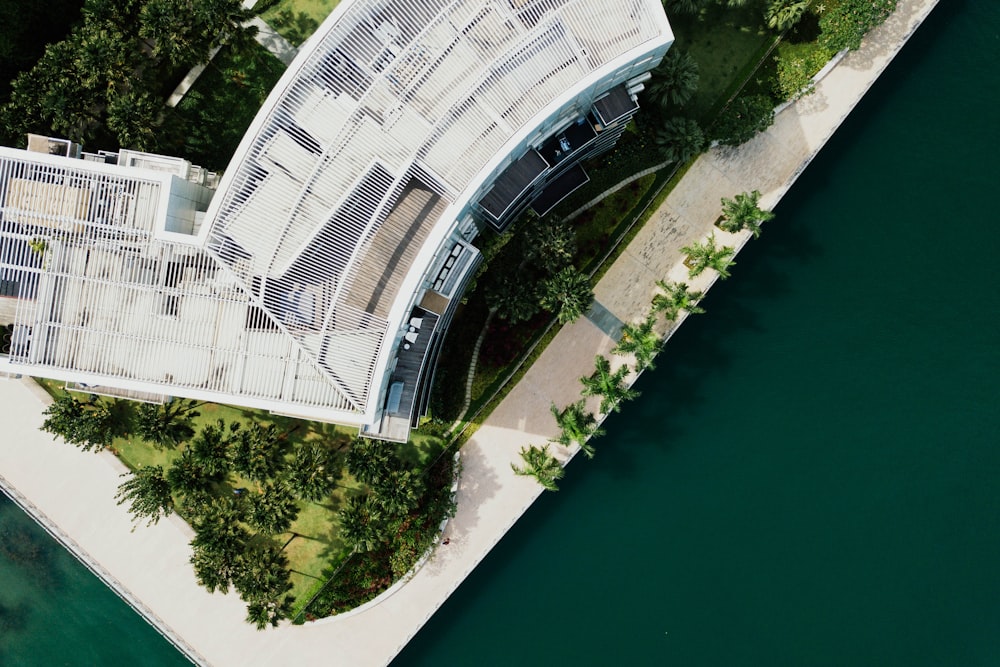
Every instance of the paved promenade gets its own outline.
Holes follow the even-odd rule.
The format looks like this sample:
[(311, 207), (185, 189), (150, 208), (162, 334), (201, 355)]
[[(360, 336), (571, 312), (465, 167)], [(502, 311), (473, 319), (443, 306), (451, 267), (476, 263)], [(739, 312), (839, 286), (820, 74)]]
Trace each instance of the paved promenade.
[[(244, 606), (235, 595), (209, 595), (196, 585), (188, 560), (190, 529), (176, 517), (133, 532), (129, 515), (112, 500), (123, 468), (111, 454), (85, 454), (38, 431), (44, 405), (29, 380), (0, 381), (0, 396), (5, 426), (0, 447), (0, 473), (7, 484), (31, 500), (37, 512), (45, 516), (118, 585), (146, 605), (159, 626), (182, 638), (197, 661), (215, 665), (327, 664), (369, 666), (387, 664), (541, 493), (532, 479), (513, 476), (510, 467), (522, 445), (543, 443), (558, 430), (547, 408), (552, 401), (561, 407), (579, 398), (579, 377), (591, 373), (595, 354), (609, 353), (615, 342), (590, 320), (583, 319), (563, 329), (527, 374), (462, 450), (463, 473), (458, 492), (459, 511), (445, 531), (450, 539), (408, 583), (383, 601), (362, 611), (303, 626), (257, 632), (243, 622)], [(739, 149), (713, 150), (700, 158), (595, 289), (604, 320), (634, 321), (646, 314), (656, 279), (686, 279), (679, 247), (708, 235), (719, 212), (719, 198), (759, 188), (765, 206), (772, 207), (811, 160), (938, 0), (900, 0), (898, 11), (867, 39), (861, 50), (849, 54), (818, 84), (816, 92), (782, 111), (771, 129)], [(742, 244), (747, 236), (716, 232), (718, 242)], [(709, 287), (710, 276), (687, 282), (697, 289)], [(669, 363), (669, 346), (660, 364)]]

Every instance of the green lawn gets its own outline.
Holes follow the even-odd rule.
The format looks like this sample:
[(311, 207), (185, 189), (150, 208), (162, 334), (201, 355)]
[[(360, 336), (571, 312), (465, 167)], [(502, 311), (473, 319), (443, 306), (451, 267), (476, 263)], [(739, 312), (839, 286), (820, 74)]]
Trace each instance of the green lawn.
[(713, 2), (701, 15), (670, 17), (676, 40), (675, 47), (689, 54), (699, 65), (699, 89), (687, 108), (688, 113), (704, 124), (732, 94), (734, 86), (740, 83), (776, 36), (767, 28), (762, 16), (764, 4), (761, 0), (751, 0), (746, 7), (734, 10)]
[(290, 42), (296, 46), (300, 45), (308, 38), (339, 4), (339, 0), (282, 0), (260, 16)]

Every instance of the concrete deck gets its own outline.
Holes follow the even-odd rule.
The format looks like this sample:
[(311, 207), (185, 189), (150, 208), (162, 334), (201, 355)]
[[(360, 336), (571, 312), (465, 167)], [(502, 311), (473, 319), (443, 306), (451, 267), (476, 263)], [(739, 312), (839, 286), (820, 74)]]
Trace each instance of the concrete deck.
[[(0, 471), (6, 484), (32, 500), (35, 512), (45, 517), (110, 579), (149, 609), (160, 627), (185, 641), (195, 660), (214, 665), (334, 664), (367, 666), (387, 664), (540, 494), (540, 487), (531, 479), (514, 476), (510, 467), (522, 445), (542, 443), (557, 432), (548, 404), (564, 405), (578, 399), (580, 386), (577, 378), (592, 372), (594, 354), (607, 353), (615, 342), (586, 318), (564, 328), (528, 373), (462, 450), (463, 473), (458, 493), (459, 511), (445, 531), (450, 539), (411, 580), (389, 597), (361, 612), (309, 624), (258, 632), (243, 622), (244, 607), (235, 595), (210, 595), (196, 585), (188, 560), (190, 529), (176, 518), (132, 532), (129, 514), (113, 500), (122, 467), (111, 454), (85, 454), (38, 431), (44, 405), (29, 381), (0, 381), (5, 430), (0, 451)], [(715, 150), (703, 155), (597, 287), (597, 297), (606, 312), (601, 321), (633, 321), (645, 315), (657, 278), (685, 279), (679, 247), (708, 235), (719, 212), (719, 198), (754, 189), (762, 190), (764, 206), (775, 205), (938, 0), (901, 0), (897, 12), (868, 38), (860, 50), (849, 54), (818, 85), (814, 94), (783, 110), (770, 130), (739, 149)], [(747, 236), (716, 233), (719, 243), (744, 243)], [(706, 289), (713, 279), (707, 275), (688, 282), (694, 289)], [(562, 458), (572, 453), (559, 447)]]

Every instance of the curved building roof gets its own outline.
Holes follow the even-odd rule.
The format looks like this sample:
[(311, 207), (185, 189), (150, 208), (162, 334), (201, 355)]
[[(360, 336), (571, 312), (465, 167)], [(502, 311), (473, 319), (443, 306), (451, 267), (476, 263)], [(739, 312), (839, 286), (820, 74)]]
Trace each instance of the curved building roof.
[(309, 41), (264, 106), (236, 154), (210, 207), (205, 230), (208, 250), (229, 266), (272, 326), (285, 332), (339, 392), (336, 409), (349, 413), (371, 412), (370, 389), (384, 350), (437, 250), (455, 224), (455, 215), (516, 145), (568, 91), (579, 91), (639, 51), (655, 48), (672, 39), (659, 0), (358, 0), (342, 3)]
[[(673, 39), (658, 0), (345, 0), (310, 40), (262, 107), (213, 198), (192, 166), (182, 160), (125, 151), (81, 159), (0, 148), (0, 298), (0, 321), (12, 325), (9, 352), (0, 352), (0, 370), (35, 374), (144, 394), (175, 394), (366, 426), (389, 423), (369, 432), (402, 438), (393, 422), (413, 408), (427, 362), (434, 357), (456, 295), (478, 254), (465, 243), (474, 232), (463, 219), (474, 207), (498, 222), (543, 187), (543, 172), (554, 177), (585, 152), (612, 145), (633, 102), (624, 83), (651, 67)], [(577, 125), (593, 109), (595, 121)]]

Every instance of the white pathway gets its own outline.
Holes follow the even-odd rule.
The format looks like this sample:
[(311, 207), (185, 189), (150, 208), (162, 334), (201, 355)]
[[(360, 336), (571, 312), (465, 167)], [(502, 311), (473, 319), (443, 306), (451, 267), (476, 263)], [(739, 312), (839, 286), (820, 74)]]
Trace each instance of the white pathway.
[[(458, 493), (459, 512), (445, 531), (451, 544), (441, 547), (412, 580), (388, 598), (362, 612), (311, 624), (258, 632), (243, 623), (244, 607), (235, 595), (209, 595), (196, 585), (188, 561), (189, 528), (177, 519), (131, 532), (131, 518), (112, 500), (122, 467), (110, 454), (86, 454), (38, 432), (43, 404), (28, 381), (0, 381), (0, 400), (5, 424), (0, 447), (0, 472), (6, 483), (30, 499), (36, 510), (73, 539), (75, 546), (154, 612), (159, 625), (184, 639), (200, 662), (221, 665), (331, 664), (365, 666), (387, 664), (539, 495), (539, 487), (530, 479), (513, 476), (510, 467), (522, 445), (542, 442), (557, 431), (548, 409), (551, 401), (563, 406), (579, 396), (578, 377), (591, 372), (594, 354), (607, 353), (614, 343), (590, 322), (583, 320), (566, 327), (462, 451), (463, 473)], [(624, 322), (645, 314), (656, 278), (682, 277), (679, 246), (708, 234), (719, 210), (719, 197), (759, 188), (768, 207), (775, 203), (822, 146), (938, 0), (901, 0), (896, 14), (867, 40), (861, 50), (850, 54), (818, 85), (816, 93), (782, 111), (770, 131), (737, 150), (714, 150), (700, 159), (597, 287), (598, 300)], [(710, 282), (707, 278), (692, 285), (700, 290)]]
[[(259, 17), (255, 17), (247, 23), (257, 27), (258, 31), (255, 37), (256, 41), (264, 47), (287, 66), (291, 64), (299, 50), (277, 32), (272, 26)], [(175, 107), (182, 99), (221, 49), (221, 45), (210, 51), (208, 58), (208, 62), (194, 66), (175, 89), (165, 103), (169, 107)], [(249, 8), (254, 6), (257, 0), (247, 0), (243, 4)]]

